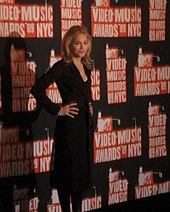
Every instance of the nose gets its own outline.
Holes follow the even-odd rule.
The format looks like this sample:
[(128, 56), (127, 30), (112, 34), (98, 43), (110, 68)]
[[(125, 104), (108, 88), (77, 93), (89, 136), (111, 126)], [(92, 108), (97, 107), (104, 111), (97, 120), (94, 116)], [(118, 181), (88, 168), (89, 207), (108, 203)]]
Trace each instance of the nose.
[(83, 49), (84, 48), (82, 43), (81, 42), (80, 48)]

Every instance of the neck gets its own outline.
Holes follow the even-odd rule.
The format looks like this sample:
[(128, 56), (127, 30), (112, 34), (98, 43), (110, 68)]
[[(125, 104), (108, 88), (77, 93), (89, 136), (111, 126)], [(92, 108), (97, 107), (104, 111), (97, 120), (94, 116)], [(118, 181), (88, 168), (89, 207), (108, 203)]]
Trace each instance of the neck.
[(81, 62), (82, 58), (74, 58), (72, 59), (75, 64), (82, 64), (82, 60)]

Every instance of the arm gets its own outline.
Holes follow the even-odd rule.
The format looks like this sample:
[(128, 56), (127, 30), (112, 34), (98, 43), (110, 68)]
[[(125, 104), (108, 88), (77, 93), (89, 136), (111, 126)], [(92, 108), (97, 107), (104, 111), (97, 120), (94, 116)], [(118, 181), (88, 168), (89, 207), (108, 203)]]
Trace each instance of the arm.
[(54, 66), (37, 81), (31, 89), (30, 91), (31, 93), (43, 107), (44, 109), (52, 115), (64, 116), (68, 116), (72, 118), (74, 118), (74, 116), (78, 114), (78, 112), (77, 103), (70, 103), (66, 105), (61, 105), (54, 103), (50, 100), (46, 94), (46, 90), (51, 84), (60, 79), (61, 76), (62, 78), (62, 71), (65, 67), (64, 65), (60, 64), (60, 62), (54, 64)]
[(30, 91), (31, 93), (42, 106), (44, 109), (52, 115), (57, 115), (60, 109), (60, 105), (52, 102), (48, 97), (46, 94), (46, 90), (48, 87), (62, 76), (62, 71), (64, 67), (64, 65), (62, 65), (60, 61), (56, 63), (55, 63), (51, 69), (39, 78), (35, 84), (32, 87)]

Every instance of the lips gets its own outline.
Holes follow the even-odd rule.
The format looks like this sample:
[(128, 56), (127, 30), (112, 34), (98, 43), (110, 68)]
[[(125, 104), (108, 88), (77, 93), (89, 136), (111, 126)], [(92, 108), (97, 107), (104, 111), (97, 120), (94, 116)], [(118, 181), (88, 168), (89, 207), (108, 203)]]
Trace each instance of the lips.
[(85, 54), (85, 51), (79, 51), (80, 54)]

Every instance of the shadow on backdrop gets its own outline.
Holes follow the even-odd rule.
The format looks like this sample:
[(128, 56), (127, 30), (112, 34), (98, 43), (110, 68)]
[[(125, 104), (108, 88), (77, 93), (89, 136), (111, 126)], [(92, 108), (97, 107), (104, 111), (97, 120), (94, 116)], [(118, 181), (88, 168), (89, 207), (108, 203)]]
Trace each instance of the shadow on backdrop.
[(1, 80), (1, 91), (0, 95), (1, 99), (0, 136), (0, 209), (1, 212), (12, 212), (15, 207), (19, 207), (21, 212), (28, 211), (29, 200), (33, 197), (35, 185), (37, 184), (34, 167), (34, 146), (32, 128), (32, 124), (37, 118), (41, 109), (36, 103), (35, 99), (30, 95), (30, 87), (35, 83), (36, 77), (35, 71), (31, 70), (28, 65), (26, 44), (23, 38), (15, 32), (12, 32), (6, 40), (5, 48), (4, 49), (5, 65), (0, 68)]

